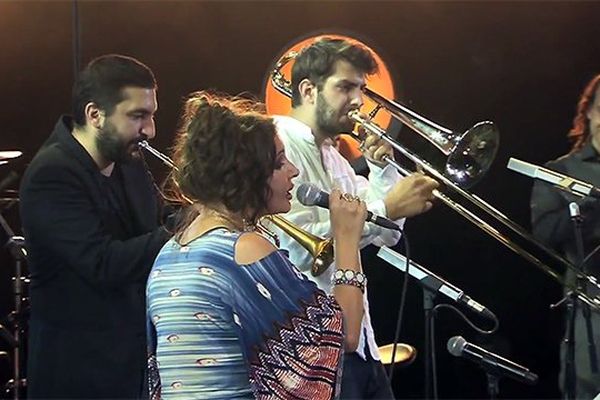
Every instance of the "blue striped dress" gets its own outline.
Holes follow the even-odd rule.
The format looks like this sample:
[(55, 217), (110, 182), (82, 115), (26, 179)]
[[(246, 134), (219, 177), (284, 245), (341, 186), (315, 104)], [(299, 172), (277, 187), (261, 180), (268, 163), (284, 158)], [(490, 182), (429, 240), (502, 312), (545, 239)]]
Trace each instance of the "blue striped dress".
[(245, 398), (270, 399), (335, 399), (339, 389), (343, 343), (341, 310), (334, 299), (320, 290), (290, 263), (285, 251), (277, 251), (252, 264), (238, 265), (234, 259), (234, 245), (241, 234), (218, 228), (182, 246), (172, 239), (161, 250), (150, 273), (147, 288), (149, 355), (149, 384), (154, 398), (171, 399), (222, 399)]

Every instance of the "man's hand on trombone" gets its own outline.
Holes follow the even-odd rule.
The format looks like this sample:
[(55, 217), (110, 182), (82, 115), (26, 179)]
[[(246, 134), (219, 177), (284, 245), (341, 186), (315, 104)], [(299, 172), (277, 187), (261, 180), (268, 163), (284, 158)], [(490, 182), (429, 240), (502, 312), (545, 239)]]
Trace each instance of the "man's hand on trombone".
[(387, 157), (393, 160), (394, 159), (393, 150), (390, 144), (380, 138), (375, 134), (367, 132), (366, 133), (362, 127), (358, 129), (360, 137), (363, 138), (360, 148), (366, 158), (370, 161), (383, 168), (386, 164), (385, 158)]
[(432, 208), (434, 198), (433, 191), (438, 188), (439, 183), (433, 179), (419, 172), (407, 176), (395, 184), (389, 191), (384, 199), (384, 203), (386, 208), (387, 217), (395, 220), (404, 217), (411, 217), (425, 212)]

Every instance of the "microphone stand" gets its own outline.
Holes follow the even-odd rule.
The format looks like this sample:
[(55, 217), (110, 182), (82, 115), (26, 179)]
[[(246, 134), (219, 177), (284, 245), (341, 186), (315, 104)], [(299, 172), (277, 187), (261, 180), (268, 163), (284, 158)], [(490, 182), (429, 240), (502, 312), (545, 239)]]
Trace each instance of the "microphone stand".
[[(565, 372), (563, 385), (564, 389), (564, 398), (568, 400), (575, 399), (577, 395), (576, 390), (575, 338), (575, 328), (579, 303), (578, 295), (574, 291), (570, 291), (558, 302), (550, 307), (555, 308), (564, 303), (565, 304), (567, 316), (564, 342), (566, 346), (564, 365)], [(576, 255), (577, 259), (575, 265), (578, 266), (578, 273), (576, 277), (576, 287), (578, 292), (587, 295), (587, 286), (579, 273), (586, 274), (586, 268), (583, 262), (584, 256), (582, 225), (583, 219), (580, 212), (579, 205), (575, 202), (569, 203), (569, 213), (573, 224), (576, 248)], [(598, 371), (596, 349), (593, 332), (590, 309), (587, 304), (581, 303), (581, 310), (585, 321), (588, 344), (588, 348), (591, 370), (594, 373)]]
[(465, 295), (463, 291), (411, 260), (410, 267), (407, 272), (406, 265), (406, 258), (400, 254), (382, 245), (376, 256), (386, 261), (393, 266), (418, 280), (423, 289), (423, 306), (425, 318), (425, 348), (424, 352), (425, 364), (425, 398), (429, 399), (433, 398), (437, 398), (437, 388), (433, 378), (434, 347), (432, 336), (432, 326), (434, 315), (434, 299), (439, 291), (458, 303), (464, 302), (465, 304), (470, 305), (476, 310), (482, 311), (486, 316), (493, 319), (496, 323), (497, 329), (497, 319), (495, 315), (469, 297)]
[[(26, 380), (21, 377), (21, 370), (22, 338), (21, 340), (23, 313), (23, 306), (24, 284), (29, 281), (22, 275), (22, 263), (26, 260), (27, 254), (24, 245), (24, 238), (21, 236), (16, 236), (14, 232), (8, 224), (4, 217), (0, 213), (0, 225), (7, 234), (9, 238), (6, 244), (15, 262), (15, 274), (12, 279), (15, 305), (15, 310), (9, 314), (13, 327), (13, 331), (12, 340), (9, 340), (13, 348), (13, 358), (12, 362), (13, 368), (13, 378), (7, 382), (5, 387), (7, 391), (12, 390), (14, 400), (20, 399), (20, 389), (26, 386)], [(9, 332), (3, 332), (8, 336)]]
[[(434, 317), (433, 309), (436, 292), (441, 285), (439, 278), (432, 273), (411, 260), (408, 274), (417, 279), (421, 284), (423, 292), (423, 306), (425, 325), (424, 344), (424, 361), (425, 365), (424, 378), (424, 390), (426, 399), (437, 398), (437, 389), (433, 384), (433, 360), (434, 352), (432, 346), (432, 321)], [(407, 273), (405, 257), (386, 247), (382, 246), (377, 254), (379, 258), (381, 258), (400, 270)], [(455, 291), (452, 295), (457, 298), (459, 289), (452, 287), (448, 287), (448, 293)]]
[[(587, 267), (585, 262), (582, 227), (583, 219), (581, 216), (578, 204), (574, 201), (569, 207), (571, 211), (571, 215), (574, 225), (576, 239), (577, 253), (578, 258), (577, 263), (579, 270), (582, 274), (587, 274)], [(591, 318), (591, 310), (589, 304), (581, 301), (582, 314), (585, 321), (588, 344), (588, 352), (590, 363), (590, 368), (593, 374), (598, 372), (598, 365), (597, 354)], [(577, 275), (577, 289), (585, 295), (587, 295), (587, 285), (581, 275)], [(574, 295), (575, 302), (579, 302), (579, 298)]]
[(500, 378), (498, 374), (493, 373), (488, 370), (486, 373), (487, 381), (487, 389), (489, 397), (492, 400), (497, 398), (499, 393), (499, 382)]
[(433, 313), (434, 301), (436, 293), (422, 284), (423, 296), (423, 308), (425, 323), (425, 329), (424, 336), (425, 344), (424, 348), (425, 388), (425, 399), (437, 399), (437, 389), (433, 385), (433, 362), (434, 352), (432, 340), (432, 325), (435, 314)]
[(494, 400), (498, 398), (499, 390), (499, 383), (501, 375), (502, 374), (498, 373), (496, 364), (491, 360), (485, 357), (482, 360), (481, 367), (485, 370), (486, 374), (487, 384), (487, 391), (490, 399)]

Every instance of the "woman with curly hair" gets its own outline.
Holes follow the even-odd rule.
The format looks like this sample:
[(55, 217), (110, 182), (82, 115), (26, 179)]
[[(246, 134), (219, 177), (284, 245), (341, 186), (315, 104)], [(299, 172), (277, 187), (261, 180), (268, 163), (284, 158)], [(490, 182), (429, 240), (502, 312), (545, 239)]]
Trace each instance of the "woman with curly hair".
[(366, 213), (365, 203), (335, 190), (330, 194), (330, 206), (337, 261), (343, 276), (336, 281), (334, 297), (328, 296), (291, 264), (285, 251), (278, 250), (256, 227), (256, 222), (264, 215), (288, 212), (290, 208), (292, 181), (299, 171), (288, 161), (272, 120), (261, 113), (251, 101), (225, 98), (199, 92), (191, 95), (185, 104), (173, 157), (177, 168), (173, 174), (175, 196), (191, 203), (189, 216), (158, 255), (147, 284), (147, 301), (150, 338), (150, 385), (153, 398), (176, 399), (229, 399), (233, 398), (330, 399), (337, 395), (340, 378), (340, 363), (343, 351), (357, 344), (344, 342), (344, 334), (357, 338), (363, 311), (362, 295), (365, 283), (361, 270), (358, 245)]

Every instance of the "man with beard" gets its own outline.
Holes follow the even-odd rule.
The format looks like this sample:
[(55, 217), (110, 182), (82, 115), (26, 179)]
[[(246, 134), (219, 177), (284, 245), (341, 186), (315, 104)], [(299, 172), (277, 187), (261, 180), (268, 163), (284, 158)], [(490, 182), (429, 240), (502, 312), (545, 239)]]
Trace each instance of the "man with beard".
[(117, 55), (107, 55), (95, 59), (82, 71), (74, 85), (72, 98), (73, 116), (62, 116), (50, 136), (29, 165), (21, 186), (21, 217), (29, 254), (31, 311), (29, 335), (28, 392), (30, 398), (139, 398), (144, 387), (145, 355), (145, 282), (156, 255), (170, 235), (159, 224), (159, 204), (154, 184), (139, 156), (137, 142), (155, 137), (154, 115), (157, 109), (155, 78), (149, 68), (133, 58)]
[[(342, 132), (352, 132), (353, 124), (347, 115), (350, 110), (358, 110), (363, 104), (362, 91), (365, 86), (365, 76), (376, 72), (377, 64), (369, 50), (341, 39), (321, 38), (305, 49), (296, 57), (292, 70), (292, 109), (290, 117), (278, 116), (274, 118), (288, 158), (301, 171), (294, 182), (296, 187), (305, 182), (313, 183), (327, 191), (337, 187), (366, 201), (369, 210), (378, 215), (386, 216), (403, 225), (403, 219), (429, 210), (432, 205), (432, 191), (438, 183), (420, 173), (401, 179), (397, 171), (382, 161), (384, 155), (394, 157), (389, 145), (373, 135), (368, 135), (362, 147), (370, 169), (369, 180), (355, 174), (350, 165), (335, 148), (334, 138)], [(345, 321), (345, 324), (360, 324), (360, 338), (346, 338), (346, 343), (359, 343), (356, 347), (346, 349), (344, 360), (341, 397), (347, 399), (374, 399), (393, 398), (393, 394), (381, 363), (368, 312), (368, 300), (365, 292), (363, 299), (365, 313), (360, 321)], [(286, 216), (291, 222), (312, 233), (321, 236), (331, 236), (328, 211), (315, 207), (305, 207), (294, 197), (291, 210)], [(400, 235), (397, 231), (383, 229), (368, 222), (364, 227), (361, 248), (369, 244), (393, 246), (398, 242)], [(289, 250), (291, 261), (309, 275), (312, 257), (296, 242), (283, 233), (281, 247)], [(337, 267), (334, 262), (322, 275), (313, 278), (320, 288), (329, 293), (333, 292), (337, 280), (332, 278)]]

